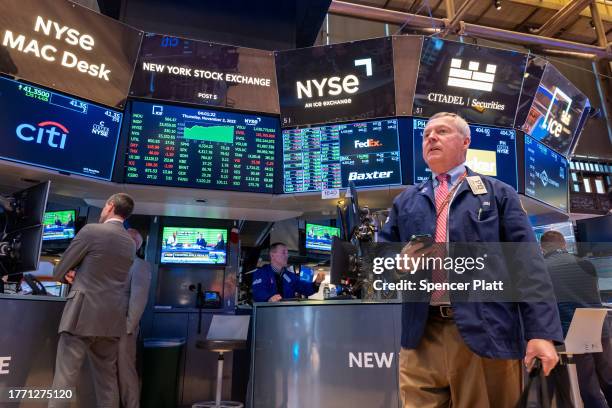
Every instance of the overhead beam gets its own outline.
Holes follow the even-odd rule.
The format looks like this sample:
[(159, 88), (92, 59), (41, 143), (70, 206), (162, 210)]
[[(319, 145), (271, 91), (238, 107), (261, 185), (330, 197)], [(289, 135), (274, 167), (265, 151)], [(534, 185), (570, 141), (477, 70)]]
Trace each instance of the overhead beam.
[[(476, 4), (480, 0), (465, 0), (460, 7), (452, 17), (449, 17), (450, 21), (447, 25), (443, 33), (443, 36), (448, 34), (454, 31), (459, 24), (472, 6)], [(453, 0), (446, 0), (447, 4), (453, 2)]]
[(539, 28), (531, 31), (535, 34), (543, 36), (551, 37), (566, 26), (567, 22), (578, 14), (591, 3), (592, 0), (572, 0), (559, 10)]
[[(612, 50), (596, 46), (540, 36), (466, 23), (463, 25), (464, 35), (528, 46), (536, 46), (548, 48), (552, 48), (586, 54), (590, 54), (599, 58), (612, 59)], [(329, 13), (368, 20), (404, 25), (409, 28), (444, 28), (444, 23), (442, 19), (434, 18), (362, 5), (333, 0), (329, 9)]]
[[(513, 3), (543, 9), (553, 10), (557, 11), (561, 9), (567, 4), (567, 0), (504, 0)], [(612, 23), (612, 5), (608, 5), (600, 1), (596, 1), (597, 6), (603, 21)], [(584, 9), (579, 14), (585, 17), (591, 17), (591, 13), (589, 9)]]

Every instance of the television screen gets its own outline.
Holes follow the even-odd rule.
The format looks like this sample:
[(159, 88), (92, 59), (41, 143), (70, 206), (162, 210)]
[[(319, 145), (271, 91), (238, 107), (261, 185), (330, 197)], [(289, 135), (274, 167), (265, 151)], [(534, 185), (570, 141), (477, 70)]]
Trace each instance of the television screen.
[(548, 147), (525, 135), (524, 149), (525, 183), (525, 195), (531, 197), (563, 211), (568, 212), (568, 162), (566, 158), (552, 150)]
[(121, 124), (122, 113), (33, 86), (4, 78), (0, 78), (0, 131), (4, 140), (0, 147), (0, 158), (59, 171), (106, 180), (110, 180), (114, 163)]
[(401, 184), (402, 180), (398, 125), (398, 119), (362, 122), (286, 130), (283, 131), (283, 149), (284, 193), (291, 193), (317, 191), (347, 187), (350, 181), (354, 181), (357, 187)]
[(511, 127), (513, 126), (527, 59), (527, 55), (514, 51), (483, 47), (476, 45), (426, 37), (423, 42), (413, 107), (413, 115), (427, 117), (441, 111), (459, 113), (467, 122)]
[(45, 212), (43, 224), (44, 224), (43, 237), (43, 241), (66, 240), (74, 238), (75, 234), (75, 230), (76, 210), (65, 210), (63, 211), (57, 211)]
[(169, 263), (184, 264), (201, 264), (226, 265), (227, 247), (227, 229), (201, 228), (173, 227), (164, 227), (162, 233), (162, 241), (161, 258), (160, 263), (165, 264)]
[(579, 127), (585, 107), (590, 106), (588, 98), (561, 74), (552, 64), (548, 63), (545, 68), (527, 117), (522, 127), (523, 131), (560, 153), (567, 156), (575, 135)]
[(275, 146), (279, 127), (277, 118), (217, 111), (169, 105), (133, 102), (129, 142), (125, 169), (125, 181), (130, 183), (213, 189), (233, 190), (266, 193), (274, 193)]
[(340, 237), (340, 229), (336, 227), (318, 225), (306, 223), (306, 241), (305, 245), (306, 249), (326, 251), (331, 251), (332, 237)]
[[(516, 131), (509, 129), (470, 125), (471, 137), (471, 144), (467, 154), (466, 165), (472, 170), (478, 173), (496, 178), (517, 189), (516, 135)], [(427, 166), (423, 158), (422, 143), (424, 130), (427, 120), (414, 118), (413, 122), (414, 164), (414, 177), (416, 184), (431, 178), (431, 171)]]

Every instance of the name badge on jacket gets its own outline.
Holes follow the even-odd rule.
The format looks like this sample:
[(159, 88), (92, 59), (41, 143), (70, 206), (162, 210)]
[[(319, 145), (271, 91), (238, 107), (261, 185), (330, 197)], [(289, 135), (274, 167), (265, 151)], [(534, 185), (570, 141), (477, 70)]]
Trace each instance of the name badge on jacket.
[(486, 194), (487, 192), (486, 186), (484, 184), (480, 176), (470, 176), (466, 177), (466, 181), (467, 180), (471, 190), (474, 195), (479, 195)]

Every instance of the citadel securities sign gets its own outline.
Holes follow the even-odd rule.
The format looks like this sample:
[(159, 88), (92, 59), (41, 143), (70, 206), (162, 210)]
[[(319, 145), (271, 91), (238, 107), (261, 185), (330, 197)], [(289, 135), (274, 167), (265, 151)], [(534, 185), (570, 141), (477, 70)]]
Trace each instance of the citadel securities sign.
[(279, 114), (273, 52), (267, 51), (147, 33), (144, 37), (130, 92), (132, 96), (231, 108), (255, 112)]
[(109, 18), (65, 0), (1, 0), (0, 5), (0, 72), (17, 77), (110, 106), (122, 107), (128, 94), (130, 82), (142, 36), (141, 32)]
[(458, 113), (470, 123), (488, 124), (511, 127), (514, 121), (527, 59), (527, 55), (512, 51), (489, 48), (432, 38), (424, 38), (413, 106), (413, 115), (428, 117), (440, 111), (446, 111)]
[(276, 67), (282, 126), (287, 127), (309, 124), (327, 123), (395, 116), (395, 97), (392, 38), (388, 37), (327, 46), (321, 46), (280, 52), (276, 52)]

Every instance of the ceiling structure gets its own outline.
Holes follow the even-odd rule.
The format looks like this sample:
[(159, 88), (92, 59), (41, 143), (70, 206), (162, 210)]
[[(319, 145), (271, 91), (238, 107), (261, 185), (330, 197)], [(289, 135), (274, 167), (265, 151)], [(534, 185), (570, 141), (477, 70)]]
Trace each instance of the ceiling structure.
[[(450, 18), (461, 10), (463, 5), (468, 6), (461, 18), (465, 23), (490, 27), (517, 32), (543, 35), (568, 41), (591, 45), (598, 45), (598, 39), (590, 8), (591, 0), (455, 0), (349, 0), (345, 2), (399, 12), (419, 15), (427, 17), (431, 16), (439, 19)], [(602, 22), (608, 46), (612, 41), (612, 0), (597, 0), (595, 3)], [(539, 33), (537, 30), (548, 22), (557, 24), (552, 25), (550, 30)], [(559, 15), (552, 17), (565, 7), (567, 12), (565, 16)], [(329, 12), (334, 11), (334, 5), (341, 2), (333, 1)], [(557, 17), (562, 17), (560, 22), (556, 23)]]

